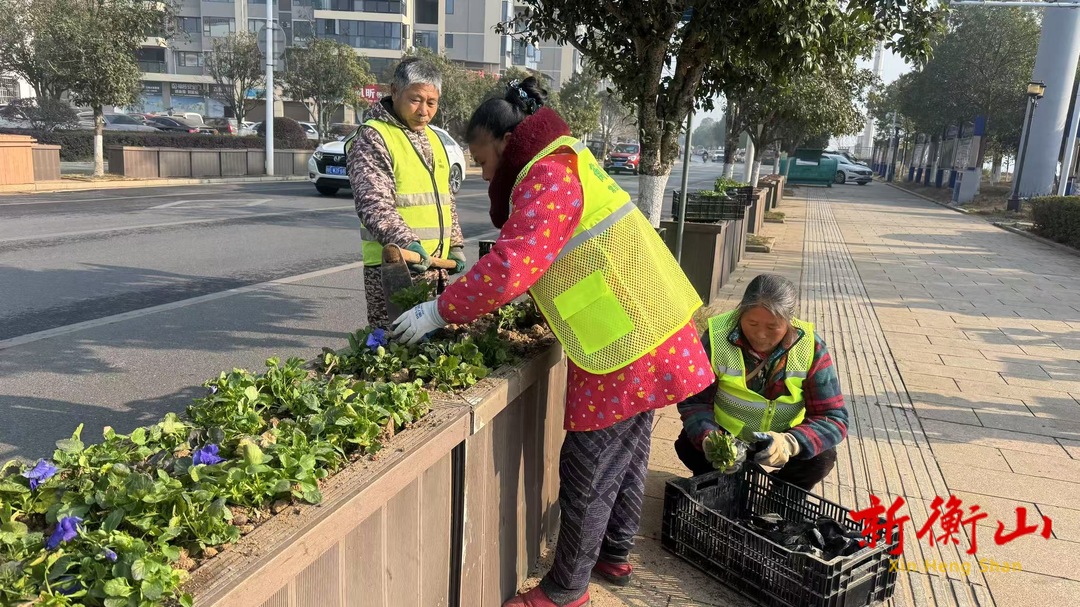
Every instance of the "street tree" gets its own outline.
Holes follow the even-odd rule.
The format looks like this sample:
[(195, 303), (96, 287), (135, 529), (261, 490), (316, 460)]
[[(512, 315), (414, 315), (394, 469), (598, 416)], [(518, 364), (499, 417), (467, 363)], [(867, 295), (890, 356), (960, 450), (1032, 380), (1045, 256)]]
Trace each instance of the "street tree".
[(21, 77), (34, 89), (36, 98), (58, 99), (69, 86), (65, 64), (67, 47), (70, 42), (64, 38), (59, 26), (70, 3), (66, 0), (0, 0), (0, 12), (4, 17), (0, 22), (0, 73), (10, 73)]
[(617, 91), (607, 87), (599, 93), (600, 101), (599, 128), (602, 141), (602, 158), (606, 156), (611, 145), (616, 139), (634, 132), (633, 123), (633, 110), (626, 105)]
[(600, 81), (595, 72), (587, 66), (584, 70), (575, 73), (565, 82), (557, 93), (553, 96), (551, 106), (567, 123), (573, 135), (579, 138), (586, 138), (598, 129), (601, 109), (601, 99), (598, 95)]
[(325, 38), (314, 38), (306, 46), (289, 48), (286, 52), (286, 69), (282, 75), (282, 87), (285, 95), (295, 100), (304, 100), (309, 115), (316, 124), (321, 138), (327, 139), (331, 118), (335, 112), (346, 105), (355, 105), (364, 86), (376, 82), (370, 73), (368, 62), (349, 45)]
[(94, 0), (57, 0), (64, 3), (63, 9), (53, 16), (55, 31), (67, 42), (64, 58), (59, 70), (68, 89), (72, 103), (78, 106), (88, 106), (93, 110), (95, 127), (94, 146), (94, 175), (103, 175), (103, 135), (105, 106), (130, 106), (138, 100), (141, 93), (140, 71), (135, 55), (149, 33), (166, 37), (166, 24), (171, 22), (170, 5), (163, 3), (150, 3), (139, 0), (112, 0), (105, 2)]
[(215, 39), (212, 51), (207, 58), (206, 65), (207, 73), (226, 91), (226, 100), (232, 107), (238, 123), (243, 122), (246, 115), (259, 101), (247, 98), (247, 91), (262, 86), (265, 80), (265, 63), (263, 54), (259, 49), (257, 37), (250, 32), (237, 32), (225, 37)]
[(710, 117), (707, 117), (702, 120), (701, 124), (694, 129), (692, 137), (692, 146), (701, 146), (711, 150), (723, 146), (726, 136), (726, 125), (724, 119), (717, 121)]
[[(696, 102), (710, 110), (712, 98), (744, 80), (758, 81), (762, 77), (780, 77), (789, 69), (833, 64), (836, 58), (868, 53), (879, 39), (907, 59), (922, 60), (928, 51), (928, 35), (939, 26), (944, 9), (934, 0), (784, 0), (768, 3), (746, 0), (718, 3), (701, 0), (670, 0), (666, 2), (632, 2), (628, 0), (609, 0), (598, 5), (570, 0), (522, 0), (524, 6), (512, 21), (499, 25), (499, 32), (536, 41), (545, 39), (572, 45), (637, 108), (642, 157), (639, 205), (654, 225), (659, 225), (663, 196), (688, 111)], [(844, 37), (832, 34), (842, 29)]]

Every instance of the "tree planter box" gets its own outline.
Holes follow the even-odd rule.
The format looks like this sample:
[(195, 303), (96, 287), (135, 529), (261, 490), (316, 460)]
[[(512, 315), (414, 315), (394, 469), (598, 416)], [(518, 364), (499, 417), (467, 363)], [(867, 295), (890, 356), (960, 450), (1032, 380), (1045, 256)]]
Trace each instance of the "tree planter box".
[[(744, 220), (708, 223), (685, 223), (684, 228), (682, 259), (682, 268), (704, 304), (708, 305), (720, 296), (720, 291), (741, 258), (740, 243), (744, 246), (745, 238)], [(665, 242), (674, 255), (678, 226), (676, 222), (663, 221), (661, 225)]]
[(761, 231), (764, 223), (764, 217), (768, 204), (768, 189), (764, 188), (754, 188), (752, 200), (751, 204), (746, 214), (746, 232), (755, 234)]
[[(261, 150), (232, 149), (166, 148), (121, 146), (106, 148), (110, 172), (127, 177), (144, 179), (167, 178), (201, 178), (258, 175), (265, 175), (265, 152)], [(275, 150), (275, 175), (305, 175), (310, 150)]]
[(302, 505), (281, 512), (196, 570), (185, 587), (200, 607), (320, 607), (361, 605), (374, 607), (497, 606), (513, 594), (537, 559), (557, 523), (558, 460), (561, 443), (566, 369), (560, 346), (554, 344), (516, 366), (504, 368), (462, 395), (435, 395), (432, 413), (390, 439), (377, 457), (360, 460), (330, 478), (323, 485), (324, 502), (316, 506)]
[(57, 145), (34, 144), (32, 150), (34, 177), (35, 182), (50, 181), (61, 180), (60, 159), (60, 151), (61, 147)]

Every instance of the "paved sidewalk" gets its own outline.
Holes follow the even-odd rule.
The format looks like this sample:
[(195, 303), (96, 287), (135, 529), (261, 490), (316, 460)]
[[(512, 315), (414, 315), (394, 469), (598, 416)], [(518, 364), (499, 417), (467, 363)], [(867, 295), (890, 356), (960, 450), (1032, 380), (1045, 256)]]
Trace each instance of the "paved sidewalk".
[[(994, 227), (979, 218), (961, 215), (876, 183), (868, 187), (802, 188), (782, 206), (787, 223), (766, 225), (766, 234), (778, 238), (772, 254), (750, 254), (725, 290), (728, 299), (713, 306), (715, 312), (733, 308), (750, 278), (765, 271), (783, 274), (801, 285), (803, 317), (816, 323), (836, 361), (852, 417), (848, 440), (841, 445), (838, 466), (818, 491), (850, 507), (866, 508), (873, 493), (887, 505), (901, 495), (911, 521), (906, 530), (904, 562), (912, 571), (900, 574), (894, 605), (1036, 606), (1070, 604), (1080, 597), (1080, 361), (1080, 258)], [(681, 427), (675, 407), (668, 407), (657, 416), (643, 525), (634, 559), (639, 579), (627, 590), (593, 583), (593, 606), (744, 605), (748, 602), (665, 552), (659, 545), (664, 481), (689, 474), (674, 455), (673, 443)], [(990, 516), (977, 523), (977, 552), (969, 556), (966, 526), (957, 545), (930, 544), (915, 533), (929, 519), (931, 500), (951, 495), (962, 499), (965, 511), (974, 504)], [(1014, 531), (1017, 506), (1027, 507), (1029, 525), (1048, 515), (1053, 521), (1053, 535), (1047, 540), (1035, 533), (999, 547), (994, 540), (999, 520)], [(968, 565), (971, 572), (927, 570), (927, 562)], [(980, 571), (980, 564), (1019, 564), (1023, 571)]]

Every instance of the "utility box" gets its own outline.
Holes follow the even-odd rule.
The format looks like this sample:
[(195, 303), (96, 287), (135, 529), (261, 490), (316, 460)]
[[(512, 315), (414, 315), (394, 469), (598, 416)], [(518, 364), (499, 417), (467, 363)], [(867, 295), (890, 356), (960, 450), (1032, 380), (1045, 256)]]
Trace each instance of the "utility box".
[(952, 200), (954, 204), (964, 204), (972, 201), (978, 193), (981, 175), (981, 171), (976, 168), (968, 168), (964, 170), (956, 172), (956, 180), (953, 189)]
[(831, 187), (834, 181), (838, 166), (837, 160), (822, 156), (822, 150), (799, 149), (792, 157), (787, 158), (783, 167), (783, 173), (787, 182), (792, 184), (819, 185)]

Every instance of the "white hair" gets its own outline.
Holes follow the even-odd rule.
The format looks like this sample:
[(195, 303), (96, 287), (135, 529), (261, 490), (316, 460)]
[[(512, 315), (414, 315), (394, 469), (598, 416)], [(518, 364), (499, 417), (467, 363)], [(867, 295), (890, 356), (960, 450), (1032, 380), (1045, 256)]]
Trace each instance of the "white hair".
[(415, 84), (427, 84), (433, 86), (441, 95), (442, 76), (437, 67), (430, 61), (414, 57), (402, 60), (395, 69), (392, 83), (395, 89), (400, 92)]

